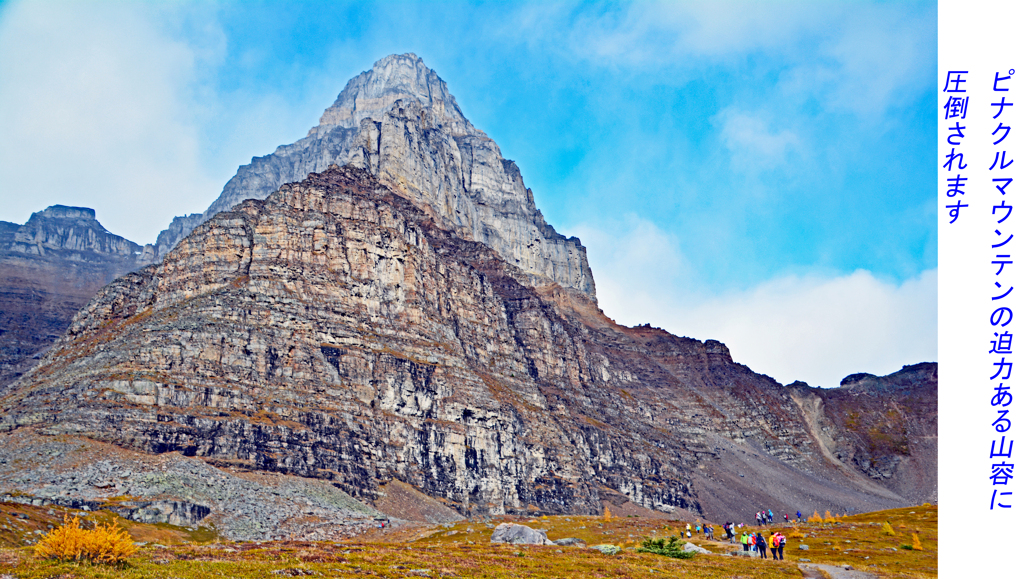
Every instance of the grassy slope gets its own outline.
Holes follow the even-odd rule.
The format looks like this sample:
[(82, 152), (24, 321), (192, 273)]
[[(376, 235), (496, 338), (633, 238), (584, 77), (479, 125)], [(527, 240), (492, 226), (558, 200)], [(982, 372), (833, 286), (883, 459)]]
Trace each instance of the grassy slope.
[[(689, 560), (676, 560), (631, 551), (645, 536), (678, 534), (678, 526), (642, 518), (552, 517), (545, 519), (515, 519), (536, 528), (547, 529), (549, 538), (579, 537), (591, 545), (603, 543), (617, 544), (627, 548), (618, 556), (606, 556), (588, 548), (491, 545), (488, 541), (491, 531), (483, 522), (464, 522), (448, 527), (437, 526), (407, 527), (383, 534), (377, 531), (350, 543), (267, 542), (263, 543), (197, 542), (212, 537), (208, 531), (125, 523), (135, 538), (168, 546), (148, 545), (124, 568), (41, 561), (33, 558), (30, 548), (0, 548), (0, 571), (21, 578), (67, 577), (126, 578), (175, 577), (183, 579), (217, 576), (247, 578), (269, 578), (290, 576), (355, 577), (363, 576), (397, 578), (414, 576), (511, 578), (516, 577), (667, 577), (726, 578), (755, 575), (763, 579), (801, 576), (796, 560), (802, 557), (817, 563), (848, 565), (886, 577), (933, 577), (937, 575), (937, 507), (931, 506), (891, 510), (846, 517), (837, 525), (800, 525), (807, 537), (789, 539), (786, 562), (705, 555)], [(718, 553), (733, 550), (725, 542), (692, 541)], [(918, 531), (924, 551), (900, 549), (900, 544), (910, 544), (912, 531)], [(897, 532), (897, 537), (883, 537), (880, 524), (888, 520)], [(0, 522), (16, 505), (1, 504)], [(792, 536), (794, 526), (775, 526)], [(36, 509), (38, 515), (48, 513), (48, 508)], [(807, 544), (809, 549), (801, 552), (798, 545)], [(17, 505), (22, 511), (34, 509)]]

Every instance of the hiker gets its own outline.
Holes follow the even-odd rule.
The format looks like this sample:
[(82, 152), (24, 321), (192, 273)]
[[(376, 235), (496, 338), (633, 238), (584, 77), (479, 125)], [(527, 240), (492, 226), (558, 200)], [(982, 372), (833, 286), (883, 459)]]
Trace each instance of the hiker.
[(742, 536), (741, 534), (740, 541), (744, 552), (749, 552), (748, 533), (744, 532)]
[(773, 523), (773, 513), (769, 508), (768, 515), (768, 521), (769, 523)]
[(779, 560), (784, 560), (784, 548), (786, 544), (786, 537), (779, 531), (779, 543), (778, 548)]
[(713, 540), (713, 526), (709, 524), (705, 524), (704, 527), (705, 529), (705, 533), (708, 540)]
[(773, 560), (778, 560), (778, 533), (776, 532), (771, 535), (769, 539), (770, 547), (773, 556)]
[(783, 515), (786, 523), (790, 522), (789, 521), (788, 513), (787, 513)]
[(756, 524), (759, 526), (761, 525), (761, 521), (760, 512), (756, 512), (755, 515)]
[(802, 517), (801, 516), (801, 512), (798, 510), (796, 514), (796, 517), (797, 521), (800, 521)]
[(756, 537), (755, 544), (757, 549), (760, 554), (760, 558), (766, 559), (766, 553), (767, 543), (765, 539), (762, 534), (758, 532)]
[(686, 523), (686, 529), (685, 538), (690, 538), (692, 537), (691, 532), (691, 527), (690, 523)]

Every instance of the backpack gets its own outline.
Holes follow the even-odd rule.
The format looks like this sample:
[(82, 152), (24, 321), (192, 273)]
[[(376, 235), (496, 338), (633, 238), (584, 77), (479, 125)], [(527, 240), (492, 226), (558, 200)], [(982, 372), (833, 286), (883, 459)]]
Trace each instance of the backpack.
[(763, 536), (758, 536), (756, 540), (756, 546), (759, 548), (764, 548), (768, 545), (767, 544)]
[(772, 546), (776, 548), (778, 547), (780, 542), (779, 537), (778, 535), (773, 535), (772, 540)]
[(779, 545), (780, 547), (784, 547), (786, 543), (786, 537), (783, 535), (779, 535)]

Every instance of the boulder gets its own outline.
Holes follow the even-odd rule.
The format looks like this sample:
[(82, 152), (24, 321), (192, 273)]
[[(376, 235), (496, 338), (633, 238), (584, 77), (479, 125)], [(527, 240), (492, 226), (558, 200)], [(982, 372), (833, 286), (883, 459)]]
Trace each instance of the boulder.
[(561, 546), (574, 546), (584, 548), (587, 546), (586, 542), (581, 539), (577, 538), (563, 538), (554, 541), (554, 544)]
[(615, 545), (602, 544), (591, 547), (593, 549), (597, 550), (606, 555), (615, 555), (621, 552), (621, 548)]
[(699, 546), (689, 542), (686, 542), (682, 549), (684, 551), (692, 551), (697, 553), (706, 554), (711, 554), (711, 551)]
[(802, 544), (798, 546), (800, 550), (809, 550), (809, 546), (805, 544)]
[(547, 538), (546, 532), (528, 527), (524, 525), (509, 523), (502, 523), (496, 527), (490, 539), (492, 543), (522, 544), (541, 545), (553, 545), (554, 543)]

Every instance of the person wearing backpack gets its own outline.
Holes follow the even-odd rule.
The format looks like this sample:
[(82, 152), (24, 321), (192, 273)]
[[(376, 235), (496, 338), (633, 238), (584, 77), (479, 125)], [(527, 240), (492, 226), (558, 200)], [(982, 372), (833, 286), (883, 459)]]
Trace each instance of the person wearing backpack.
[(779, 543), (778, 548), (779, 560), (784, 560), (784, 548), (786, 544), (786, 538), (780, 531), (779, 536)]
[(745, 532), (741, 535), (740, 540), (740, 542), (743, 548), (744, 553), (745, 552), (749, 551), (748, 536), (747, 532)]
[(769, 539), (770, 543), (770, 548), (773, 555), (773, 560), (778, 560), (778, 533), (776, 532), (771, 535)]
[(757, 549), (760, 554), (760, 558), (766, 559), (766, 555), (767, 543), (765, 539), (762, 534), (758, 531), (756, 538), (755, 544)]

